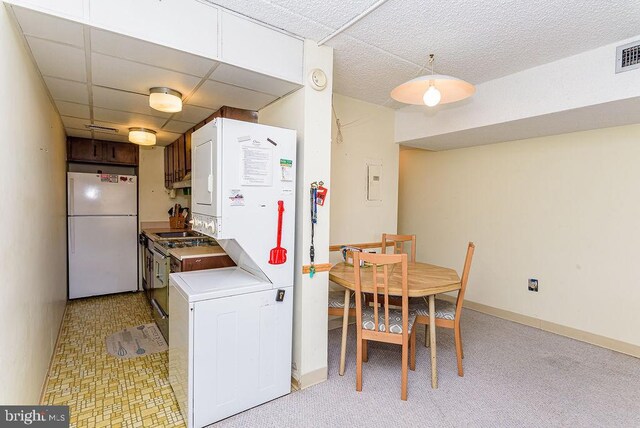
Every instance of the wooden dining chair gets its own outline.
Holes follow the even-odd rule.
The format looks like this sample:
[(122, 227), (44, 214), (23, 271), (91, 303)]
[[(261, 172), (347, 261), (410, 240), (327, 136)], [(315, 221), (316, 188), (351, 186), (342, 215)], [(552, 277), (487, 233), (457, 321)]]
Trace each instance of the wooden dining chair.
[[(402, 345), (402, 351), (401, 400), (407, 400), (408, 364), (409, 353), (411, 370), (415, 370), (415, 331), (413, 327), (417, 315), (409, 310), (407, 254), (374, 254), (353, 252), (355, 292), (357, 342), (356, 391), (362, 391), (362, 363), (366, 361), (367, 345), (368, 340)], [(400, 309), (389, 309), (389, 280), (394, 268), (401, 268), (401, 290), (402, 296)], [(363, 305), (362, 293), (373, 293), (373, 307)], [(360, 260), (370, 263), (372, 267), (360, 268)], [(381, 307), (378, 303), (378, 294), (383, 295), (384, 303)], [(371, 274), (371, 280), (363, 280), (362, 275)]]
[[(383, 253), (385, 253), (389, 242), (393, 242), (393, 254), (407, 254), (405, 250), (405, 245), (407, 242), (411, 242), (411, 249), (408, 258), (410, 262), (416, 262), (416, 235), (405, 235), (389, 234), (383, 233), (381, 238)], [(392, 296), (389, 301), (389, 304), (393, 306), (400, 306), (400, 297)], [(368, 303), (372, 302), (371, 301), (370, 297), (367, 302)]]
[(401, 254), (405, 253), (405, 243), (411, 242), (411, 248), (409, 256), (409, 262), (416, 262), (416, 235), (402, 235), (390, 234), (382, 233), (382, 248), (385, 249), (387, 248), (387, 241), (393, 241), (394, 245), (394, 254)]
[[(462, 377), (464, 375), (462, 361), (464, 357), (460, 326), (461, 313), (472, 260), (475, 249), (474, 242), (469, 242), (465, 259), (461, 280), (461, 286), (455, 304), (444, 300), (435, 299), (435, 323), (436, 327), (450, 328), (454, 330), (454, 336), (456, 351), (458, 370), (458, 375)], [(428, 346), (429, 340), (429, 330), (428, 326), (430, 322), (428, 303), (422, 298), (411, 299), (410, 309), (417, 313), (416, 323), (421, 324), (425, 326), (425, 346)]]

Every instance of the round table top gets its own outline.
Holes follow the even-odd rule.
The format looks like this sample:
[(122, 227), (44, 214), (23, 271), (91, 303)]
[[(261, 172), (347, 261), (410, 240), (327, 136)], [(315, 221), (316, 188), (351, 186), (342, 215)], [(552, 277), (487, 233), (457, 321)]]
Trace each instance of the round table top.
[[(420, 297), (458, 290), (461, 288), (460, 279), (456, 271), (452, 269), (419, 262), (408, 262), (408, 287), (409, 297)], [(329, 280), (351, 290), (355, 290), (354, 269), (353, 265), (342, 262), (333, 266), (329, 274)], [(389, 275), (389, 295), (402, 296), (401, 279), (401, 270), (400, 265), (396, 264)], [(362, 290), (373, 289), (373, 282), (372, 267), (363, 267), (361, 271)], [(380, 267), (379, 272), (383, 271)]]

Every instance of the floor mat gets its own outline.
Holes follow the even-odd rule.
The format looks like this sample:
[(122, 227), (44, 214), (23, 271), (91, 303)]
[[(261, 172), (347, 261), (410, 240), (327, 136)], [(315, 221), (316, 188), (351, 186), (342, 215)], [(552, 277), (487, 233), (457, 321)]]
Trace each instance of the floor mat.
[(106, 348), (108, 353), (116, 357), (125, 359), (137, 357), (165, 351), (168, 349), (166, 341), (155, 323), (150, 323), (128, 328), (122, 331), (112, 334), (106, 338)]

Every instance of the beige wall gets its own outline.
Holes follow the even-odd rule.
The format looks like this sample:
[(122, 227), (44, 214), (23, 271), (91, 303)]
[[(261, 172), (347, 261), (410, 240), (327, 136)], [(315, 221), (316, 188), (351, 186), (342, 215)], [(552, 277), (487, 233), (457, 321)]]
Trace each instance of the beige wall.
[[(637, 268), (640, 212), (640, 124), (441, 152), (430, 152), (415, 150), (401, 152), (400, 175), (399, 230), (418, 234), (418, 259), (461, 269), (467, 241), (474, 240), (477, 246), (466, 299), (528, 316), (640, 346), (640, 311), (640, 272)], [(539, 278), (540, 291), (535, 293), (527, 291), (527, 278)]]
[(4, 220), (0, 242), (0, 270), (2, 274), (0, 285), (0, 404), (37, 404), (39, 398), (61, 322), (67, 296), (66, 259), (66, 200), (65, 137), (61, 122), (47, 95), (43, 84), (4, 7), (0, 7), (0, 86), (2, 94), (0, 101), (0, 187), (5, 205)]
[(175, 199), (171, 199), (164, 186), (164, 152), (165, 148), (160, 146), (156, 146), (149, 148), (140, 147), (139, 166), (139, 222), (169, 222), (168, 210), (177, 203), (184, 207), (190, 205), (190, 197), (182, 195), (182, 190), (176, 190), (177, 195)]
[[(383, 232), (395, 233), (397, 225), (398, 181), (398, 145), (394, 143), (394, 110), (337, 94), (333, 94), (333, 105), (336, 116), (340, 119), (343, 141), (338, 143), (337, 128), (334, 117), (332, 121), (331, 180), (333, 184), (330, 190), (332, 198), (331, 211), (330, 242), (334, 244), (379, 241)], [(366, 187), (366, 160), (378, 160), (382, 162), (382, 202), (367, 202)]]

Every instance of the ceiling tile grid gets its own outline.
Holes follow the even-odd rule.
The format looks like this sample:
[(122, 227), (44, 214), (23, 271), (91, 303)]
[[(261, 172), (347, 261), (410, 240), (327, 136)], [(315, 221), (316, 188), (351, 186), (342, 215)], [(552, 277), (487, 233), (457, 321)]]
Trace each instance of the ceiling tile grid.
[[(478, 2), (470, 0), (390, 0), (326, 44), (334, 48), (334, 91), (345, 95), (394, 108), (404, 106), (389, 99), (389, 92), (397, 85), (423, 73), (428, 53), (436, 54), (435, 69), (437, 73), (453, 75), (477, 84), (633, 36), (640, 27), (640, 2), (629, 0), (613, 2), (567, 0), (560, 8), (554, 0), (497, 0), (493, 2)], [(119, 134), (92, 134), (97, 137), (125, 142), (128, 127), (146, 125), (158, 131), (158, 142), (163, 144), (209, 116), (222, 105), (257, 110), (298, 87), (290, 83), (159, 45), (14, 6), (13, 11), (47, 87), (62, 117), (69, 135), (88, 135), (85, 126), (91, 122), (118, 125)], [(309, 0), (302, 2), (295, 0), (210, 0), (215, 3), (241, 14), (308, 39), (320, 40), (371, 6), (376, 0)], [(168, 86), (181, 92), (185, 98), (183, 111), (173, 115), (156, 111), (148, 107), (148, 90), (154, 86)]]

